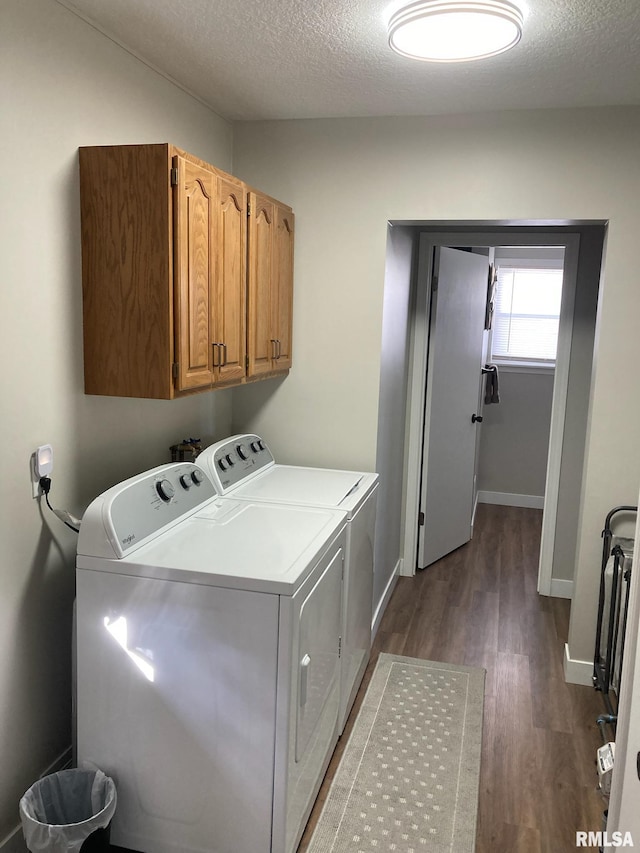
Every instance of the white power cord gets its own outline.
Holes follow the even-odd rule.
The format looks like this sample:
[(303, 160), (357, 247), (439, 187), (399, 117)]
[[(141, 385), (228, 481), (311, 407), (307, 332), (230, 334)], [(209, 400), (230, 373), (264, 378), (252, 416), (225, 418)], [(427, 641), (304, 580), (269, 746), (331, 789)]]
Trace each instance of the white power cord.
[(81, 523), (81, 519), (79, 519), (68, 511), (56, 509), (53, 509), (54, 514), (64, 523), (73, 528), (79, 529)]
[(39, 479), (39, 484), (45, 497), (47, 505), (52, 512), (68, 527), (78, 534), (81, 524), (81, 520), (77, 518), (67, 511), (54, 509), (51, 505), (48, 495), (51, 488), (51, 478), (44, 476)]

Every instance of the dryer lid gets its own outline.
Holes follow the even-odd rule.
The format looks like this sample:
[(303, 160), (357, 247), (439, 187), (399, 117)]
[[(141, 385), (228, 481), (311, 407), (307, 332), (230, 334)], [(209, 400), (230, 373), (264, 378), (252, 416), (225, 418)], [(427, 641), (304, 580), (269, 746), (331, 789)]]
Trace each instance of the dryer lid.
[(235, 498), (277, 501), (299, 504), (343, 508), (348, 498), (359, 491), (363, 494), (369, 489), (363, 489), (364, 481), (367, 476), (362, 473), (329, 469), (299, 467), (276, 464), (252, 479), (238, 486), (232, 493)]

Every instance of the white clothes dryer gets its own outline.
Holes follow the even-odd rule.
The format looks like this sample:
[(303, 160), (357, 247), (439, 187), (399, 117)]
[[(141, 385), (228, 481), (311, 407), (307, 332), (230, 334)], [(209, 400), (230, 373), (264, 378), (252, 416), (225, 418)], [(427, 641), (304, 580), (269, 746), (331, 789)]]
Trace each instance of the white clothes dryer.
[(317, 506), (347, 511), (347, 548), (343, 594), (341, 657), (341, 688), (339, 732), (342, 733), (370, 657), (372, 614), (374, 545), (378, 474), (277, 464), (265, 440), (255, 434), (238, 434), (209, 446), (196, 458), (196, 463), (209, 473), (220, 495), (244, 500), (286, 503), (301, 506)]
[(113, 844), (150, 853), (294, 853), (337, 740), (339, 701), (339, 649), (342, 576), (346, 547), (346, 511), (218, 498), (208, 475), (192, 463), (176, 463), (147, 471), (108, 490), (89, 506), (82, 521), (77, 556), (77, 762), (98, 766), (116, 780), (119, 801), (111, 833)]

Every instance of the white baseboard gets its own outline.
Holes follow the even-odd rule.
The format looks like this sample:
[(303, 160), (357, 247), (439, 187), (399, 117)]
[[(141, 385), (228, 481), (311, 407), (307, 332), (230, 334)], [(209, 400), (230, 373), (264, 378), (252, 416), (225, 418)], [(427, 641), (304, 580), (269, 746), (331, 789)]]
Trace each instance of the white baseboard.
[(544, 508), (544, 496), (527, 495), (480, 490), (477, 495), (477, 499), (479, 503), (542, 509)]
[(477, 490), (475, 493), (473, 508), (471, 526), (473, 530), (475, 522), (476, 515), (478, 504), (480, 501), (479, 493)]
[(573, 581), (560, 579), (553, 579), (552, 577), (551, 582), (550, 596), (560, 598), (572, 600), (573, 596)]
[(397, 563), (373, 615), (372, 628), (372, 643), (375, 637), (384, 613), (391, 597), (399, 576), (402, 572), (403, 564), (402, 558), (400, 558)]
[[(19, 825), (3, 839), (0, 840), (0, 853), (28, 853), (24, 839), (21, 825)], [(71, 747), (67, 747), (40, 775), (40, 779), (46, 776), (71, 766), (72, 752)]]
[(404, 558), (399, 558), (394, 574), (399, 575), (397, 576), (411, 577), (415, 576), (416, 572), (414, 567), (409, 564), (405, 564)]
[(1, 853), (28, 853), (25, 843), (22, 831), (22, 827), (18, 826), (13, 832), (0, 841), (0, 849)]
[(70, 745), (49, 765), (41, 775), (40, 778), (70, 767), (72, 764), (72, 748)]
[(571, 658), (568, 644), (565, 644), (564, 669), (565, 682), (592, 687), (593, 685), (593, 661), (588, 661), (573, 659)]

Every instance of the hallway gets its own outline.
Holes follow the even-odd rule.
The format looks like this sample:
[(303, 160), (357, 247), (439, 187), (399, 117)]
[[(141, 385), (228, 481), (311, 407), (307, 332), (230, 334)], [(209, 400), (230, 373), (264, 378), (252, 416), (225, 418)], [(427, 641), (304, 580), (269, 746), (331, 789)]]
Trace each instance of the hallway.
[(344, 734), (335, 753), (299, 851), (304, 852), (321, 803), (329, 784), (379, 651), (480, 667), (487, 669), (476, 853), (567, 853), (576, 849), (576, 831), (600, 830), (605, 803), (597, 788), (596, 751), (602, 742), (596, 719), (604, 710), (600, 695), (590, 688), (564, 683), (562, 663), (569, 622), (569, 601), (537, 595), (538, 554), (542, 513), (538, 510), (479, 504), (473, 540), (413, 578), (400, 578), (378, 631), (365, 679)]

